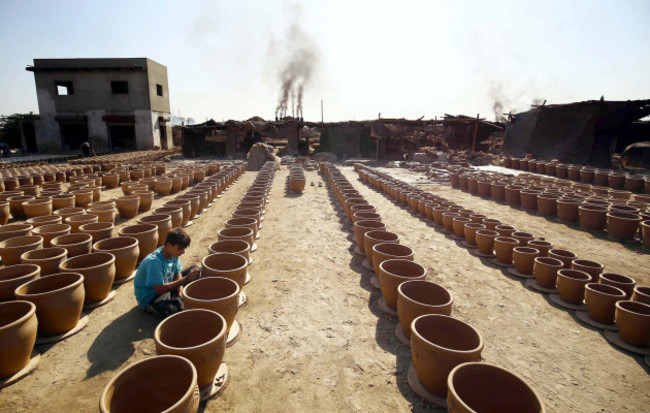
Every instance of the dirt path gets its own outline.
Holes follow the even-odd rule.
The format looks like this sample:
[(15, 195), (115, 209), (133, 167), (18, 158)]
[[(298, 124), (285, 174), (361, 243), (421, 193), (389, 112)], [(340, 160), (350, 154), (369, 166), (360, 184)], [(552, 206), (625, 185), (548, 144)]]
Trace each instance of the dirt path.
[[(322, 178), (317, 172), (307, 172), (308, 183), (304, 195), (298, 196), (285, 192), (287, 170), (278, 171), (251, 270), (252, 282), (244, 288), (250, 302), (236, 316), (244, 329), (240, 340), (226, 351), (225, 360), (232, 376), (222, 395), (206, 404), (204, 411), (269, 412), (374, 411), (409, 412), (438, 411), (415, 396), (406, 382), (406, 372), (411, 362), (410, 349), (400, 344), (393, 333), (397, 320), (381, 313), (376, 304), (381, 294), (369, 284), (371, 274), (361, 268), (361, 257), (354, 255), (350, 227), (327, 186), (317, 187)], [(429, 278), (450, 289), (455, 298), (454, 316), (474, 325), (485, 339), (484, 359), (520, 374), (538, 390), (551, 412), (641, 412), (650, 405), (650, 376), (637, 359), (610, 346), (599, 333), (579, 324), (570, 313), (552, 307), (543, 296), (525, 289), (520, 281), (506, 277), (501, 271), (487, 266), (432, 227), (357, 180), (352, 168), (341, 168), (352, 183), (380, 211), (389, 230), (397, 233), (416, 251), (416, 260), (428, 269)], [(37, 412), (96, 411), (101, 389), (119, 369), (137, 360), (156, 354), (152, 334), (159, 320), (136, 309), (132, 283), (119, 286), (116, 300), (91, 312), (89, 326), (79, 334), (63, 342), (39, 349), (44, 353), (40, 368), (30, 376), (0, 392), (0, 412)], [(649, 276), (639, 272), (650, 267), (650, 260), (610, 241), (595, 239), (587, 234), (447, 188), (438, 187), (432, 189), (473, 209), (521, 227), (586, 256), (597, 255), (605, 265), (649, 285)], [(257, 173), (248, 172), (188, 229), (193, 241), (182, 260), (186, 266), (201, 259)], [(104, 193), (103, 198), (120, 195)]]

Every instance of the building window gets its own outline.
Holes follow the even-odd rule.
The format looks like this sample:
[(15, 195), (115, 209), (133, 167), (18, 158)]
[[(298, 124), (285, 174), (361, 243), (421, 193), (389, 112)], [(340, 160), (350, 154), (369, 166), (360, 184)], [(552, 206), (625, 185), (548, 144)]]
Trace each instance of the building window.
[(73, 86), (72, 82), (68, 81), (55, 81), (56, 91), (57, 95), (60, 96), (64, 96), (73, 95)]
[(157, 95), (159, 96), (163, 96), (163, 86), (159, 84), (156, 84)]
[(128, 82), (126, 81), (111, 81), (111, 85), (112, 93), (115, 94), (128, 94)]

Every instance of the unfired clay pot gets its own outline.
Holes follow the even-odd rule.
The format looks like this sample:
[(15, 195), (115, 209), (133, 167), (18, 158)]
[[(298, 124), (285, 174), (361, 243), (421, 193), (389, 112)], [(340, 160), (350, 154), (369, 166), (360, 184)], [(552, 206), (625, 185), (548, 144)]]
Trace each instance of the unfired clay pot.
[(502, 224), (500, 225), (495, 226), (494, 230), (498, 232), (500, 236), (511, 237), (512, 235), (516, 230), (514, 227), (507, 225)]
[(124, 195), (126, 196), (115, 199), (116, 206), (121, 218), (126, 219), (130, 219), (136, 216), (138, 212), (140, 201), (140, 197), (137, 195)]
[(27, 224), (31, 224), (35, 228), (45, 225), (52, 224), (62, 224), (62, 217), (57, 215), (46, 215), (48, 216), (43, 216), (31, 218), (25, 221)]
[(43, 247), (43, 237), (36, 235), (28, 235), (11, 238), (0, 242), (0, 256), (2, 260), (2, 264), (6, 266), (12, 265), (20, 263), (20, 257), (23, 253), (41, 248)]
[(65, 208), (73, 208), (77, 207), (75, 198), (76, 199), (74, 194), (68, 194), (58, 194), (52, 196), (52, 205), (54, 210), (57, 210)]
[(140, 224), (153, 224), (157, 226), (158, 232), (158, 239), (157, 246), (162, 246), (164, 243), (168, 232), (172, 229), (171, 216), (167, 214), (155, 214), (147, 216), (138, 218), (137, 222)]
[(246, 279), (246, 270), (249, 264), (248, 260), (244, 257), (240, 255), (232, 253), (214, 253), (205, 257), (202, 261), (203, 277), (219, 276), (228, 278), (234, 280), (242, 289)]
[(139, 252), (138, 261), (140, 261), (157, 248), (159, 238), (158, 237), (158, 227), (154, 224), (139, 224), (123, 227), (118, 230), (118, 234), (121, 236), (132, 237), (138, 239)]
[(7, 201), (0, 201), (0, 225), (6, 225), (10, 217), (10, 213), (9, 202)]
[(650, 305), (635, 301), (625, 301), (616, 302), (615, 320), (619, 330), (619, 335), (622, 340), (631, 345), (644, 348), (650, 346)]
[(138, 239), (131, 237), (126, 237), (122, 236), (100, 240), (93, 245), (93, 251), (98, 252), (106, 252), (115, 255), (115, 281), (120, 281), (129, 277), (134, 273), (139, 253)]
[(222, 315), (226, 321), (228, 333), (235, 319), (238, 308), (238, 298), (241, 290), (237, 282), (227, 277), (214, 277), (207, 277), (199, 279), (185, 286), (182, 292), (184, 303), (184, 307), (186, 310), (190, 309), (201, 308), (214, 311)]
[(600, 274), (604, 271), (604, 266), (600, 263), (594, 261), (581, 259), (574, 259), (571, 265), (572, 269), (579, 270), (588, 273), (592, 276), (593, 282), (598, 282)]
[(595, 283), (588, 283), (585, 287), (585, 304), (590, 318), (595, 321), (604, 324), (614, 324), (615, 302), (625, 299), (625, 292), (615, 287), (607, 285)]
[(576, 254), (570, 251), (565, 250), (561, 249), (551, 249), (548, 253), (548, 257), (557, 259), (563, 262), (563, 266), (566, 270), (571, 268), (571, 264), (574, 260), (578, 258)]
[(472, 245), (476, 245), (476, 233), (478, 230), (485, 229), (485, 225), (477, 223), (472, 222), (464, 224), (464, 237), (468, 244)]
[(603, 206), (598, 206), (591, 204), (585, 204), (579, 206), (579, 210), (580, 224), (582, 228), (589, 230), (600, 231), (604, 230), (606, 225), (607, 219), (607, 208)]
[(98, 222), (103, 223), (109, 223), (113, 224), (115, 220), (117, 212), (116, 208), (95, 207), (91, 207), (86, 210), (87, 214), (96, 215), (98, 219), (97, 223)]
[(511, 264), (513, 255), (513, 249), (519, 245), (519, 241), (517, 239), (510, 237), (499, 236), (494, 239), (494, 248), (495, 254), (499, 262), (506, 264)]
[(152, 413), (157, 412), (190, 413), (196, 413), (199, 407), (200, 395), (197, 383), (197, 373), (193, 364), (187, 358), (173, 355), (150, 357), (136, 362), (121, 370), (118, 374), (114, 376), (104, 388), (100, 397), (99, 408), (101, 413), (135, 412)]
[(537, 249), (540, 253), (540, 257), (544, 257), (548, 256), (548, 253), (553, 246), (553, 244), (547, 241), (539, 240), (531, 240), (533, 241), (528, 241), (527, 245), (528, 247)]
[(629, 240), (633, 239), (637, 232), (642, 219), (640, 215), (632, 213), (610, 211), (607, 215), (607, 229), (608, 235), (619, 240)]
[(19, 300), (17, 301), (0, 302), (0, 350), (0, 379), (10, 376), (20, 371), (29, 363), (36, 338), (38, 324), (36, 314), (36, 307), (33, 303), (26, 301)]
[(43, 200), (38, 200), (37, 199), (33, 200), (25, 201), (21, 204), (26, 217), (31, 218), (51, 215), (53, 212), (52, 202), (51, 199)]
[(70, 216), (76, 215), (80, 215), (85, 214), (85, 209), (80, 207), (65, 207), (67, 208), (62, 208), (54, 211), (53, 215), (58, 215), (62, 217), (63, 221)]
[(132, 194), (140, 197), (140, 201), (138, 209), (139, 212), (145, 212), (150, 210), (153, 202), (154, 196), (154, 192), (148, 190), (133, 191)]
[(34, 264), (16, 264), (18, 265), (7, 266), (0, 268), (0, 301), (8, 301), (14, 299), (14, 290), (21, 285), (39, 277), (40, 273), (40, 267)]
[(585, 285), (592, 282), (593, 277), (589, 274), (583, 271), (568, 269), (562, 269), (557, 272), (557, 288), (561, 299), (568, 303), (577, 305), (582, 303), (584, 299), (585, 289)]
[(483, 347), (483, 340), (479, 332), (468, 324), (448, 316), (437, 314), (427, 314), (414, 319), (411, 326), (411, 352), (413, 363), (419, 381), (425, 389), (436, 396), (444, 398), (447, 394), (447, 378), (452, 369), (462, 363), (473, 361), (479, 361)]
[(225, 354), (227, 335), (227, 323), (223, 316), (216, 312), (204, 309), (189, 309), (170, 316), (159, 323), (154, 333), (157, 353), (161, 355), (177, 355), (187, 358), (195, 366), (197, 373), (197, 383), (200, 389), (209, 386), (214, 380)]
[(107, 297), (110, 292), (115, 276), (115, 258), (112, 254), (103, 252), (97, 252), (86, 254), (67, 259), (61, 263), (59, 268), (61, 272), (76, 272), (84, 275), (84, 285), (86, 296), (85, 298), (87, 303), (93, 303), (101, 301)]
[(542, 399), (533, 388), (518, 376), (502, 368), (484, 362), (468, 362), (457, 366), (450, 372), (447, 380), (448, 390), (447, 401), (449, 413), (503, 412), (534, 413), (546, 413)]
[(17, 288), (15, 294), (17, 299), (31, 301), (36, 305), (36, 312), (38, 319), (38, 334), (42, 336), (50, 336), (62, 334), (74, 328), (78, 323), (83, 307), (85, 296), (83, 283), (84, 277), (78, 273), (56, 273), (32, 281)]
[(15, 223), (17, 224), (8, 224), (0, 227), (0, 242), (14, 237), (31, 235), (33, 226), (29, 224), (21, 224)]
[(66, 249), (68, 258), (90, 253), (92, 246), (92, 236), (84, 233), (77, 233), (75, 234), (62, 235), (56, 237), (51, 240), (51, 245), (54, 247), (60, 247)]
[(534, 239), (535, 237), (533, 234), (525, 232), (519, 231), (514, 231), (510, 237), (517, 239), (519, 242), (519, 246), (527, 246), (528, 242)]
[(367, 231), (372, 231), (385, 230), (386, 226), (382, 222), (378, 221), (362, 220), (364, 221), (358, 221), (354, 223), (354, 232), (355, 240), (360, 251), (365, 254), (364, 247), (364, 236)]
[(409, 247), (404, 245), (392, 243), (377, 243), (372, 248), (373, 266), (375, 274), (378, 276), (380, 270), (379, 267), (383, 261), (391, 259), (399, 259), (413, 261), (414, 259), (414, 251)]
[(527, 247), (514, 247), (513, 250), (513, 261), (515, 265), (517, 272), (524, 274), (532, 274), (533, 272), (534, 260), (541, 255), (538, 249)]
[(481, 253), (486, 254), (492, 254), (494, 249), (494, 239), (498, 236), (498, 232), (492, 230), (486, 229), (480, 229), (475, 232), (475, 242), (478, 249)]
[(32, 232), (34, 235), (38, 235), (43, 237), (43, 247), (51, 247), (51, 240), (61, 235), (65, 235), (69, 234), (71, 229), (70, 225), (66, 224), (46, 224), (33, 229)]
[(255, 234), (252, 229), (244, 227), (232, 227), (228, 228), (224, 228), (218, 232), (218, 241), (229, 240), (236, 239), (245, 241), (251, 245), (255, 244), (254, 243)]
[(402, 282), (410, 280), (424, 280), (426, 277), (426, 269), (421, 265), (410, 260), (402, 259), (390, 259), (382, 261), (379, 265), (379, 271), (377, 274), (380, 284), (383, 297), (388, 307), (395, 310), (397, 309), (397, 288)]
[(51, 248), (46, 248), (29, 251), (22, 254), (20, 258), (22, 264), (33, 264), (39, 266), (41, 276), (52, 274), (57, 272), (60, 263), (67, 258), (67, 250), (59, 247), (49, 247)]
[(182, 227), (183, 223), (183, 209), (180, 207), (160, 207), (152, 209), (153, 214), (165, 214), (170, 215), (172, 228)]
[(633, 294), (636, 283), (634, 279), (620, 274), (610, 273), (600, 273), (599, 283), (616, 287), (624, 291), (626, 296), (624, 299), (629, 300)]
[(370, 265), (373, 265), (372, 256), (373, 256), (372, 251), (373, 246), (380, 243), (390, 243), (399, 244), (399, 235), (383, 230), (372, 230), (370, 231), (366, 231), (364, 235), (364, 251), (368, 251), (366, 256)]
[(173, 183), (171, 179), (156, 179), (154, 186), (154, 191), (160, 196), (165, 196), (169, 195), (172, 191), (172, 185)]
[(208, 252), (211, 253), (223, 252), (234, 253), (240, 255), (246, 258), (250, 266), (251, 260), (251, 256), (250, 252), (251, 246), (245, 240), (229, 240), (221, 241), (214, 243), (208, 247)]
[(175, 199), (177, 200), (172, 200), (164, 203), (163, 205), (166, 207), (177, 207), (182, 208), (183, 212), (183, 225), (187, 225), (191, 217), (191, 201), (182, 199)]
[(634, 288), (634, 292), (632, 296), (632, 300), (640, 302), (647, 304), (650, 304), (650, 287), (644, 286), (638, 286), (638, 285)]
[(23, 206), (24, 201), (31, 201), (35, 200), (35, 197), (30, 195), (19, 195), (17, 196), (13, 196), (8, 198), (7, 200), (9, 203), (11, 214), (15, 219), (26, 219), (27, 217), (24, 211)]
[(406, 337), (411, 337), (411, 332), (410, 327), (413, 320), (418, 317), (425, 314), (438, 314), (451, 315), (452, 310), (453, 298), (450, 292), (445, 288), (435, 283), (425, 280), (412, 280), (403, 282), (398, 286), (397, 309), (400, 325)]
[(555, 288), (557, 279), (557, 271), (563, 268), (563, 262), (555, 258), (543, 257), (537, 257), (534, 259), (533, 272), (537, 284), (545, 288)]
[(90, 223), (94, 223), (98, 222), (98, 216), (93, 214), (83, 214), (81, 215), (76, 215), (70, 216), (65, 219), (66, 224), (70, 225), (71, 229), (71, 233), (75, 233), (79, 232), (79, 226)]
[(110, 238), (114, 235), (113, 234), (114, 224), (109, 222), (99, 222), (95, 223), (91, 223), (82, 225), (79, 228), (79, 233), (83, 233), (90, 234), (92, 238), (92, 242), (94, 243), (103, 239)]
[(568, 223), (575, 223), (579, 222), (579, 208), (584, 202), (583, 200), (575, 198), (561, 198), (557, 200), (557, 217), (560, 221)]

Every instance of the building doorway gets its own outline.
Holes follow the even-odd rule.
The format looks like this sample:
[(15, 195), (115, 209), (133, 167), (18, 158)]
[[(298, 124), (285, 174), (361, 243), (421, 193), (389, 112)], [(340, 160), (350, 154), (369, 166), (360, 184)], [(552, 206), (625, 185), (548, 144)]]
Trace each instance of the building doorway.
[(136, 150), (135, 125), (133, 124), (108, 124), (109, 139), (112, 152), (123, 152)]
[(87, 142), (89, 137), (87, 121), (59, 121), (63, 149), (66, 151), (74, 150), (78, 150), (83, 142)]
[(167, 150), (168, 148), (167, 133), (166, 122), (161, 118), (159, 118), (160, 141), (162, 150)]

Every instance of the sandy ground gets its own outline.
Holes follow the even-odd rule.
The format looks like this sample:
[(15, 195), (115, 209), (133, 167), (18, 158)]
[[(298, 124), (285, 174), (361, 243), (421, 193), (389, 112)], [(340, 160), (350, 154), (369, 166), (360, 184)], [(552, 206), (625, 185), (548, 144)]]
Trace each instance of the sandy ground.
[[(307, 172), (308, 182), (304, 195), (287, 194), (285, 187), (288, 170), (278, 171), (250, 272), (254, 280), (244, 288), (250, 302), (236, 316), (244, 329), (240, 340), (225, 352), (231, 378), (222, 394), (201, 407), (205, 412), (296, 412), (367, 411), (406, 412), (445, 411), (422, 401), (409, 388), (405, 375), (411, 362), (410, 349), (401, 344), (393, 334), (398, 320), (382, 313), (376, 305), (381, 293), (369, 284), (372, 274), (361, 267), (362, 258), (354, 254), (350, 227), (327, 186), (317, 186), (323, 179), (317, 172)], [(485, 340), (483, 359), (516, 372), (534, 386), (551, 412), (642, 412), (650, 407), (650, 375), (641, 358), (611, 346), (598, 331), (581, 324), (572, 313), (556, 308), (542, 295), (526, 289), (521, 281), (483, 263), (421, 219), (359, 181), (352, 168), (344, 167), (343, 172), (384, 218), (389, 231), (396, 232), (416, 253), (415, 259), (428, 269), (428, 278), (450, 289), (455, 299), (453, 315), (477, 328)], [(155, 354), (153, 331), (159, 320), (137, 310), (131, 283), (118, 287), (116, 300), (91, 312), (87, 329), (63, 342), (37, 348), (43, 354), (39, 369), (18, 383), (0, 392), (0, 412), (96, 412), (101, 389), (117, 371), (133, 362)], [(650, 285), (650, 256), (627, 246), (445, 187), (426, 186), (430, 190), (477, 211), (548, 239), (557, 246), (574, 250), (580, 257), (597, 259), (610, 271), (633, 276), (641, 284)], [(185, 266), (199, 262), (257, 173), (247, 172), (187, 229), (193, 240), (182, 260)], [(120, 190), (103, 192), (103, 199), (120, 196)], [(155, 207), (167, 199), (155, 199)]]

